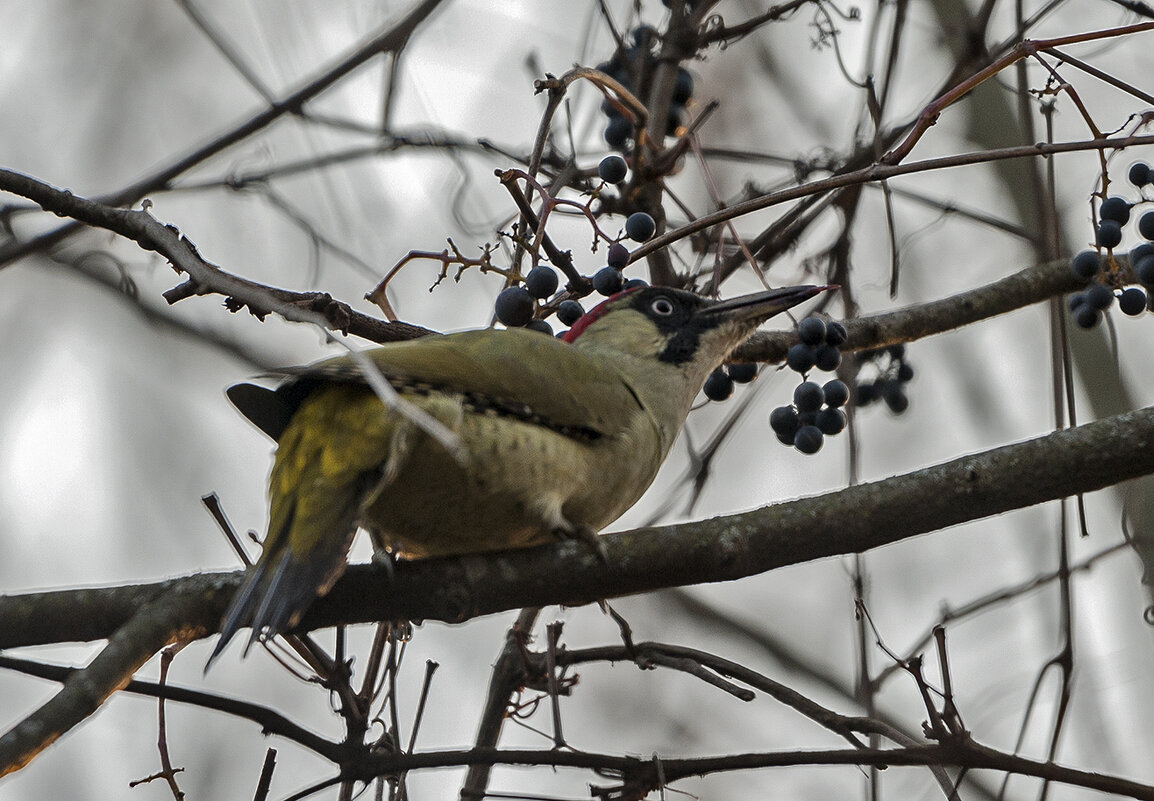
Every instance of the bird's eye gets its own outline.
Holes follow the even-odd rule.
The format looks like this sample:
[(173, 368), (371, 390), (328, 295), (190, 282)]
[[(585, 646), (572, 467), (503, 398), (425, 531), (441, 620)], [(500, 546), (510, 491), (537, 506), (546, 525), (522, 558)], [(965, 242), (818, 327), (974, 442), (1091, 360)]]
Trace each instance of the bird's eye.
[(668, 297), (661, 296), (652, 301), (650, 308), (654, 314), (662, 317), (666, 317), (672, 315), (674, 311), (674, 304)]

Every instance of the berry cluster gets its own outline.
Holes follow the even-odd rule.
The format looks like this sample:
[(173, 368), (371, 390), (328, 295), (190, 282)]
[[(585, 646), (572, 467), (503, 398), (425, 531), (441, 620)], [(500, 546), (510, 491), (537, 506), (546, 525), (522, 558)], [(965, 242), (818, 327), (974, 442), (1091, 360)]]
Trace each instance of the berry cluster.
[[(1114, 285), (1120, 283), (1117, 272), (1112, 268), (1113, 258), (1102, 260), (1097, 250), (1082, 251), (1073, 258), (1071, 268), (1076, 277), (1091, 284), (1086, 289), (1070, 296), (1068, 306), (1075, 322), (1080, 328), (1089, 329), (1096, 326), (1102, 314), (1112, 306), (1117, 296), (1120, 311), (1129, 316), (1138, 316), (1147, 310), (1149, 304), (1148, 293), (1154, 291), (1154, 242), (1154, 211), (1148, 211), (1137, 220), (1138, 233), (1146, 240), (1129, 251), (1130, 268), (1142, 286), (1122, 289), (1116, 297)], [(1095, 241), (1098, 247), (1111, 251), (1122, 243), (1123, 227), (1130, 221), (1132, 207), (1145, 200), (1134, 202), (1119, 196), (1112, 196), (1105, 199), (1099, 207), (1099, 218), (1095, 231)], [(1131, 166), (1128, 175), (1129, 181), (1141, 192), (1144, 186), (1154, 184), (1154, 171), (1146, 163), (1138, 162)]]
[[(868, 405), (880, 398), (896, 415), (904, 412), (909, 407), (909, 399), (905, 392), (905, 385), (914, 377), (914, 370), (906, 358), (906, 351), (903, 343), (882, 348), (865, 351), (859, 355), (863, 361), (872, 360), (879, 362), (879, 375), (874, 381), (858, 383), (855, 404), (860, 407)], [(883, 366), (880, 364), (881, 359), (888, 359), (888, 363)]]
[(498, 321), (508, 327), (522, 327), (552, 335), (552, 328), (546, 320), (534, 319), (536, 302), (550, 297), (559, 288), (559, 277), (553, 269), (544, 265), (538, 265), (533, 267), (525, 277), (523, 285), (507, 287), (498, 294), (494, 306), (495, 315)]
[(804, 381), (795, 388), (792, 405), (776, 407), (771, 413), (769, 419), (770, 426), (782, 444), (795, 447), (804, 454), (815, 454), (822, 446), (825, 436), (833, 436), (843, 431), (848, 421), (842, 407), (848, 402), (850, 395), (849, 387), (842, 381), (835, 379), (820, 385), (812, 381)]
[[(498, 294), (494, 306), (496, 319), (507, 327), (523, 327), (552, 335), (552, 328), (547, 321), (533, 318), (539, 301), (544, 301), (554, 294), (560, 285), (556, 271), (544, 265), (537, 265), (527, 274), (522, 285), (507, 287)], [(625, 280), (622, 270), (629, 255), (629, 250), (618, 242), (610, 247), (606, 266), (594, 274), (592, 281), (595, 290), (601, 295), (610, 296), (626, 289), (648, 286), (647, 282), (637, 278)], [(566, 299), (557, 304), (556, 313), (557, 322), (570, 327), (584, 314), (585, 310), (581, 303), (574, 299)]]
[[(496, 319), (506, 327), (523, 327), (551, 334), (553, 329), (546, 321), (534, 318), (538, 301), (545, 301), (559, 289), (559, 277), (552, 268), (540, 264), (533, 267), (524, 278), (522, 285), (506, 287), (497, 297), (494, 308)], [(626, 280), (623, 270), (628, 262), (630, 252), (628, 247), (620, 242), (615, 242), (607, 249), (606, 266), (597, 271), (591, 279), (594, 290), (607, 297), (623, 290), (648, 285), (644, 280), (637, 278)], [(624, 229), (626, 237), (637, 242), (643, 242), (653, 237), (656, 231), (656, 221), (647, 212), (635, 212), (626, 219)], [(598, 166), (599, 177), (607, 183), (621, 183), (628, 174), (628, 165), (621, 156), (612, 155), (602, 159)], [(567, 299), (560, 303), (556, 311), (558, 321), (564, 325), (572, 325), (585, 311), (577, 300)]]
[(735, 383), (750, 383), (757, 379), (758, 369), (756, 363), (732, 363), (715, 369), (708, 377), (703, 387), (703, 392), (708, 399), (714, 401), (724, 401), (732, 396)]
[[(658, 40), (658, 32), (652, 26), (642, 25), (633, 30), (631, 34), (633, 45), (617, 52), (610, 60), (597, 65), (596, 69), (612, 77), (631, 91), (635, 96), (644, 97), (647, 92), (655, 63), (655, 46)], [(604, 134), (605, 141), (613, 148), (624, 151), (634, 134), (634, 123), (625, 116), (613, 101), (607, 99), (602, 102), (601, 108), (608, 121)], [(673, 90), (673, 95), (666, 126), (666, 135), (676, 135), (680, 127), (684, 125), (686, 114), (685, 107), (693, 93), (693, 78), (687, 70), (679, 68)]]
[(786, 364), (792, 370), (804, 374), (816, 366), (820, 370), (829, 372), (834, 370), (840, 365), (841, 359), (840, 347), (847, 339), (846, 329), (840, 323), (810, 316), (804, 319), (798, 324), (799, 342), (790, 347), (786, 356)]
[[(617, 241), (609, 247), (606, 259), (606, 266), (597, 271), (592, 278), (592, 284), (595, 291), (607, 297), (627, 289), (646, 286), (647, 282), (640, 278), (626, 279), (623, 272), (629, 257), (629, 248)], [(642, 211), (629, 216), (626, 222), (626, 230), (627, 236), (631, 230), (630, 221), (639, 218), (632, 227), (633, 233), (647, 233), (651, 237), (656, 225), (651, 216)]]
[(1147, 164), (1143, 162), (1136, 162), (1129, 167), (1128, 176), (1128, 181), (1134, 186), (1141, 190), (1145, 185), (1154, 185), (1154, 170)]
[[(792, 406), (775, 407), (769, 418), (770, 425), (781, 443), (796, 448), (804, 454), (814, 454), (822, 447), (824, 436), (838, 435), (846, 426), (846, 417), (841, 408), (850, 398), (848, 386), (840, 380), (831, 380), (823, 386), (811, 381), (805, 380), (795, 388)], [(834, 371), (841, 363), (840, 346), (847, 341), (847, 330), (839, 323), (811, 315), (801, 320), (797, 327), (799, 341), (788, 349), (785, 362), (789, 368), (804, 375), (814, 368), (824, 371)]]
[[(787, 362), (791, 368), (803, 373), (817, 365), (820, 369), (832, 371), (840, 364), (841, 356), (838, 346), (846, 341), (847, 335), (845, 328), (839, 323), (815, 317), (810, 317), (803, 320), (798, 327), (801, 342), (791, 347), (787, 356)], [(702, 389), (709, 400), (723, 401), (731, 397), (735, 383), (750, 383), (757, 378), (757, 365), (750, 363), (734, 363), (720, 367), (711, 373)]]
[[(592, 281), (595, 291), (605, 296), (610, 296), (624, 289), (647, 285), (642, 279), (626, 279), (622, 271), (629, 259), (629, 249), (620, 242), (614, 242), (607, 251), (606, 265), (593, 275)], [(653, 237), (656, 232), (656, 222), (650, 214), (642, 211), (632, 213), (626, 218), (624, 229), (625, 236), (636, 242), (644, 242)], [(601, 160), (598, 167), (598, 175), (608, 183), (620, 183), (626, 178), (628, 166), (624, 158), (617, 155), (610, 155)]]

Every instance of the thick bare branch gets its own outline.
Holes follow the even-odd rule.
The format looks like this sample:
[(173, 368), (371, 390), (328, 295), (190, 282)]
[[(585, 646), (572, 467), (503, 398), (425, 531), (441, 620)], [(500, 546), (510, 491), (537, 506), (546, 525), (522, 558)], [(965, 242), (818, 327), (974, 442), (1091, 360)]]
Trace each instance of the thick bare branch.
[(70, 675), (56, 695), (0, 737), (0, 777), (21, 768), (59, 737), (97, 710), (108, 697), (128, 684), (134, 672), (163, 647), (173, 642), (203, 637), (212, 630), (199, 612), (204, 608), (203, 599), (196, 593), (178, 591), (137, 608), (135, 614), (113, 633), (105, 647), (87, 667)]
[[(442, 0), (423, 0), (406, 15), (387, 29), (375, 35), (300, 87), (242, 123), (222, 133), (209, 142), (117, 192), (101, 197), (100, 201), (112, 206), (130, 206), (149, 194), (169, 188), (177, 178), (193, 168), (238, 143), (247, 141), (255, 134), (287, 115), (299, 114), (304, 105), (331, 87), (347, 75), (379, 54), (395, 51), (404, 46), (417, 28), (441, 4)], [(0, 245), (0, 269), (25, 255), (54, 246), (81, 229), (73, 223), (68, 223), (25, 242), (15, 241)]]
[[(780, 503), (749, 512), (686, 524), (638, 529), (606, 536), (607, 565), (581, 543), (569, 542), (495, 554), (351, 567), (326, 598), (319, 599), (302, 622), (301, 631), (337, 624), (402, 619), (459, 622), (481, 615), (530, 606), (573, 605), (663, 588), (738, 579), (786, 566), (831, 556), (857, 553), (964, 522), (1106, 487), (1154, 472), (1154, 408), (1147, 408), (961, 458), (929, 468), (815, 497)], [(31, 605), (66, 605), (76, 593), (66, 590), (0, 598), (0, 648), (49, 643), (60, 639), (27, 621), (36, 619)], [(205, 593), (203, 615), (217, 615), (244, 575), (240, 572), (177, 579), (193, 583)], [(88, 640), (109, 637), (120, 624), (112, 615), (99, 615), (84, 632), (85, 620), (68, 627), (69, 638)], [(109, 593), (111, 604), (126, 592), (155, 593), (168, 584), (80, 591), (87, 603), (98, 603), (100, 593)]]

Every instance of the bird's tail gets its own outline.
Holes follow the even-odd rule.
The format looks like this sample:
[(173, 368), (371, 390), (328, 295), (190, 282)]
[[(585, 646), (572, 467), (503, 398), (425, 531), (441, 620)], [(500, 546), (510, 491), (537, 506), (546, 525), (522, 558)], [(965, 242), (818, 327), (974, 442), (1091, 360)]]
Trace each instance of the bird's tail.
[(316, 597), (328, 589), (344, 570), (348, 543), (346, 539), (340, 549), (323, 556), (313, 552), (300, 559), (288, 547), (254, 565), (230, 605), (221, 623), (221, 636), (205, 666), (206, 673), (241, 628), (249, 625), (252, 631), (244, 650), (245, 656), (253, 644), (281, 634), (295, 626)]
[(301, 497), (297, 483), (289, 482), (290, 492), (274, 495), (272, 521), (261, 558), (251, 569), (222, 619), (221, 636), (205, 667), (206, 671), (240, 629), (248, 625), (252, 630), (244, 651), (246, 655), (253, 644), (283, 633), (295, 626), (316, 597), (325, 593), (344, 571), (348, 550), (355, 532), (363, 481), (313, 482), (314, 496)]
[(393, 430), (390, 417), (381, 413), (379, 400), (366, 388), (342, 384), (316, 391), (293, 415), (282, 431), (270, 426), (279, 435), (277, 456), (270, 479), (270, 519), (262, 556), (249, 573), (222, 620), (220, 639), (205, 669), (213, 663), (241, 627), (253, 628), (245, 652), (255, 643), (285, 632), (296, 625), (315, 597), (325, 592), (343, 571), (349, 547), (366, 493), (372, 492), (382, 481), (382, 462), (388, 453)]

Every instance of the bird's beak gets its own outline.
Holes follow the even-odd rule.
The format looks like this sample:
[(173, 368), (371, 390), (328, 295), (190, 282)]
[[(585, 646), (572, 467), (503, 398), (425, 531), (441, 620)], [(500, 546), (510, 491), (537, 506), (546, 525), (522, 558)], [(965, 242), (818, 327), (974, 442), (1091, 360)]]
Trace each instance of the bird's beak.
[(701, 311), (703, 315), (716, 318), (717, 322), (728, 321), (736, 322), (751, 320), (765, 321), (771, 317), (828, 290), (839, 288), (838, 285), (803, 285), (782, 288), (744, 295), (716, 302)]

